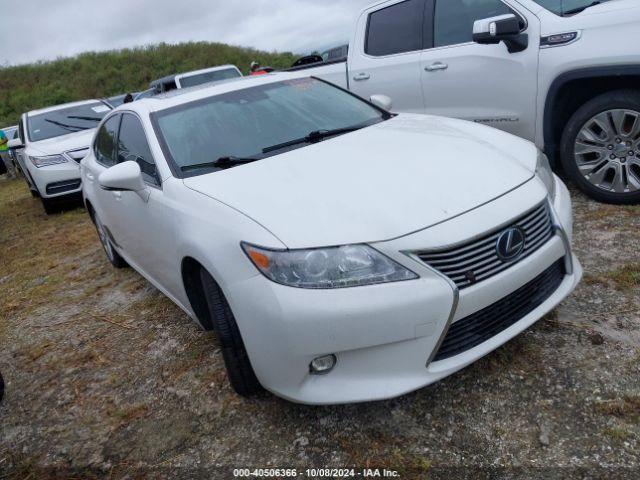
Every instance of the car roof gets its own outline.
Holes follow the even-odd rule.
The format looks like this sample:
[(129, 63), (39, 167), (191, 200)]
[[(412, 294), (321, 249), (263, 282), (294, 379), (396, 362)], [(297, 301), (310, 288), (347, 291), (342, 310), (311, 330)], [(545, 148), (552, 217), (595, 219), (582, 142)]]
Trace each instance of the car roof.
[(307, 75), (302, 75), (298, 73), (277, 72), (263, 75), (242, 77), (200, 85), (183, 89), (174, 90), (148, 98), (141, 99), (132, 104), (128, 104), (131, 110), (154, 112), (160, 111), (184, 104), (222, 94), (266, 84), (274, 83), (285, 80), (304, 78), (311, 78)]
[(64, 109), (73, 107), (78, 106), (87, 105), (93, 103), (102, 103), (101, 101), (96, 99), (88, 100), (67, 103), (41, 109), (31, 111), (27, 112), (27, 116), (32, 116)]
[(228, 65), (224, 65), (213, 67), (207, 68), (176, 74), (175, 77), (188, 77), (198, 75), (204, 73), (206, 73), (218, 71), (232, 69), (238, 71), (240, 70), (236, 66), (231, 64), (226, 64)]
[(193, 76), (204, 73), (230, 69), (239, 70), (235, 65), (229, 64), (228, 65), (224, 65), (191, 71), (176, 73), (151, 81), (149, 85), (152, 88), (162, 84), (167, 84), (173, 82), (178, 78), (181, 78)]

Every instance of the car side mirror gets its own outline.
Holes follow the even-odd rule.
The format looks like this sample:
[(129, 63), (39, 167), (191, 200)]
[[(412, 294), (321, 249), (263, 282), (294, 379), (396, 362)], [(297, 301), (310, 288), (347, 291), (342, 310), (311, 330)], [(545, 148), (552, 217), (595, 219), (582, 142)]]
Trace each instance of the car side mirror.
[(15, 150), (19, 149), (24, 148), (24, 144), (22, 142), (20, 138), (16, 138), (9, 140), (7, 146), (10, 150)]
[(143, 179), (140, 167), (136, 162), (131, 161), (127, 161), (109, 168), (101, 173), (98, 178), (98, 183), (102, 189), (109, 191), (128, 191), (136, 193), (146, 202), (149, 197), (149, 191)]
[(370, 102), (382, 109), (386, 111), (392, 110), (393, 103), (391, 98), (385, 95), (375, 94), (370, 97)]
[(513, 14), (508, 14), (479, 20), (474, 22), (473, 31), (473, 41), (479, 44), (497, 44), (504, 41), (510, 54), (524, 51), (528, 46), (528, 35), (521, 32), (520, 22), (517, 16)]

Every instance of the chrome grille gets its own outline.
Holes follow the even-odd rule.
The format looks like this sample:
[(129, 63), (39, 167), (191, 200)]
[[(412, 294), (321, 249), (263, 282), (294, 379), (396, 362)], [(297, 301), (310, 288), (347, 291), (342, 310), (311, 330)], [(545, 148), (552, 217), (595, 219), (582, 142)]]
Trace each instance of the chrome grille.
[[(554, 234), (553, 224), (548, 204), (545, 202), (507, 226), (486, 235), (479, 239), (452, 247), (445, 250), (417, 252), (417, 256), (424, 262), (448, 277), (461, 289), (465, 288), (489, 278), (505, 270), (533, 253), (549, 241)], [(505, 231), (513, 227), (519, 227), (524, 231), (525, 241), (524, 248), (521, 254), (515, 261), (505, 262), (498, 257), (496, 245), (499, 237)]]

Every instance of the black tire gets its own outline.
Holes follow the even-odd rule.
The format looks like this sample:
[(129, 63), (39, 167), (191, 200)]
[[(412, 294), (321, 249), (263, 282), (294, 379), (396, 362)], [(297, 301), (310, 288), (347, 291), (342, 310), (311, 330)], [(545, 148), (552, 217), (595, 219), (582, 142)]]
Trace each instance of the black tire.
[(55, 202), (51, 200), (43, 198), (41, 198), (41, 200), (44, 210), (47, 215), (51, 215), (59, 212), (60, 210), (60, 206)]
[(30, 189), (31, 196), (34, 198), (40, 198), (40, 196), (38, 192)]
[(640, 203), (640, 191), (620, 193), (601, 188), (589, 182), (581, 173), (575, 158), (575, 144), (579, 133), (588, 122), (597, 115), (610, 110), (623, 109), (628, 109), (640, 112), (640, 91), (632, 90), (617, 90), (600, 95), (587, 102), (575, 112), (566, 125), (563, 133), (560, 148), (560, 158), (563, 170), (570, 180), (587, 195), (596, 200), (604, 203), (619, 204), (633, 204)]
[(238, 394), (246, 397), (261, 393), (263, 389), (258, 380), (251, 364), (238, 327), (231, 309), (220, 288), (208, 272), (203, 269), (199, 272), (208, 309), (213, 325), (214, 330), (218, 336), (221, 346), (227, 372), (232, 387)]
[(120, 255), (113, 246), (105, 228), (98, 216), (97, 213), (93, 212), (92, 217), (98, 236), (100, 242), (107, 258), (114, 268), (121, 269), (129, 266), (127, 262)]

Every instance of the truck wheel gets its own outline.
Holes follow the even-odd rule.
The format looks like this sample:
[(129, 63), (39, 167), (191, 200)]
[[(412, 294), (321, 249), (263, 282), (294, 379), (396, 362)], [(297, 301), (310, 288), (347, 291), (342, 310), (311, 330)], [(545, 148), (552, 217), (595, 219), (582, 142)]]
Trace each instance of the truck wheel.
[(563, 168), (568, 177), (587, 195), (601, 202), (616, 204), (632, 204), (640, 202), (640, 91), (628, 90), (620, 90), (603, 94), (592, 99), (577, 110), (566, 125), (561, 142), (561, 160)]
[(93, 218), (100, 242), (110, 263), (117, 269), (125, 268), (128, 266), (127, 262), (123, 259), (113, 247), (106, 232), (107, 231), (96, 213), (94, 211)]
[(209, 273), (202, 269), (200, 275), (207, 305), (214, 329), (219, 339), (229, 380), (233, 388), (239, 395), (250, 396), (264, 391), (254, 372), (247, 353), (239, 330), (232, 311), (221, 290)]

